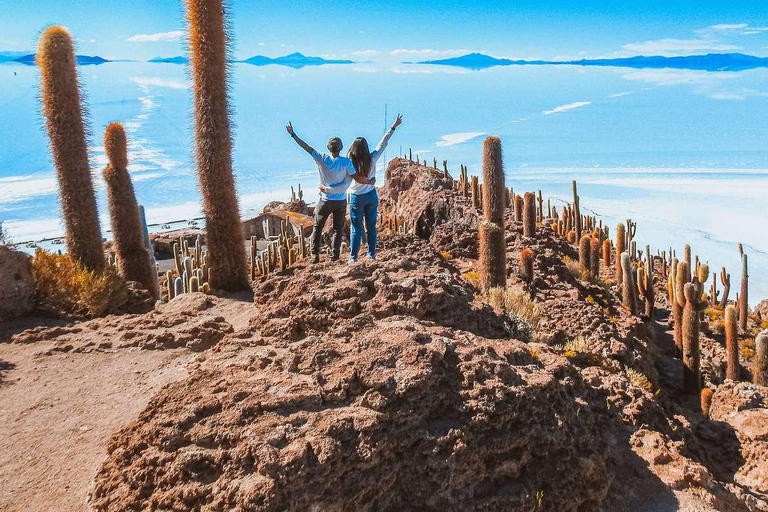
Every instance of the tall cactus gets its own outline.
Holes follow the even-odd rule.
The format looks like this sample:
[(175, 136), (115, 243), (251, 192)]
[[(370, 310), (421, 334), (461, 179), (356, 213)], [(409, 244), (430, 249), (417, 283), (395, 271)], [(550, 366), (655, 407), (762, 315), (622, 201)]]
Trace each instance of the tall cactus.
[(764, 386), (768, 386), (768, 330), (764, 330), (755, 338), (755, 353), (753, 365), (753, 382), (758, 385)]
[(730, 274), (727, 273), (725, 267), (722, 267), (720, 275), (721, 282), (724, 288), (722, 293), (722, 297), (719, 303), (720, 307), (725, 308), (728, 302), (730, 290), (731, 283), (730, 282)]
[(498, 137), (492, 136), (485, 139), (483, 153), (483, 205), (484, 218), (479, 227), (479, 245), (482, 287), (485, 292), (493, 288), (506, 286), (506, 246), (503, 215), (505, 202), (504, 198), (505, 190), (501, 142)]
[(88, 150), (84, 120), (84, 108), (81, 102), (74, 45), (70, 34), (61, 26), (51, 26), (40, 36), (36, 61), (40, 69), (41, 95), (52, 154), (57, 173), (62, 213), (66, 230), (66, 244), (71, 257), (91, 270), (102, 270), (106, 265), (91, 171), (89, 167)]
[(495, 223), (503, 228), (504, 222), (504, 213), (506, 200), (505, 195), (506, 190), (502, 156), (502, 147), (500, 138), (496, 136), (491, 136), (486, 138), (484, 142), (483, 159), (483, 202), (482, 202), (484, 218), (489, 221)]
[(211, 269), (211, 288), (234, 292), (249, 289), (246, 266), (244, 237), (236, 194), (231, 153), (232, 147), (227, 90), (227, 55), (228, 37), (225, 29), (224, 8), (221, 0), (188, 0), (186, 4), (189, 33), (191, 73), (193, 80), (193, 93), (195, 126), (196, 160), (206, 222), (206, 237)]
[(484, 220), (478, 225), (479, 243), (479, 249), (482, 291), (486, 292), (492, 288), (501, 287), (506, 287), (506, 245), (505, 236), (503, 228), (494, 223)]
[(688, 393), (698, 393), (701, 385), (699, 336), (700, 326), (700, 313), (706, 309), (708, 303), (702, 299), (703, 286), (700, 280), (707, 281), (709, 271), (706, 265), (702, 265), (697, 277), (689, 283), (690, 270), (687, 263), (684, 261), (679, 263), (676, 272), (676, 302), (683, 307), (681, 333), (682, 339), (684, 374), (684, 391)]
[(645, 264), (638, 267), (637, 278), (638, 289), (640, 294), (644, 300), (644, 309), (645, 317), (652, 321), (653, 315), (655, 299), (654, 280), (654, 259), (650, 252), (650, 247), (646, 245), (646, 260)]
[(730, 305), (725, 309), (724, 319), (725, 323), (726, 351), (727, 359), (726, 378), (736, 381), (739, 381), (739, 353), (738, 336), (737, 313), (734, 306)]
[(634, 283), (631, 259), (628, 253), (626, 252), (621, 253), (620, 259), (622, 270), (622, 304), (633, 314), (637, 314), (637, 299), (635, 293), (635, 287)]
[(122, 125), (118, 123), (112, 123), (105, 129), (104, 146), (109, 163), (103, 171), (103, 177), (107, 185), (108, 203), (116, 253), (118, 257), (118, 268), (121, 275), (127, 280), (138, 282), (151, 294), (154, 300), (159, 300), (159, 292), (157, 275), (144, 242), (144, 230), (139, 208), (137, 204), (131, 178), (127, 168), (128, 163), (126, 134)]
[(668, 287), (670, 291), (670, 300), (672, 311), (674, 330), (674, 341), (676, 348), (677, 355), (681, 358), (683, 352), (682, 329), (682, 324), (683, 304), (677, 299), (678, 293), (682, 292), (685, 282), (684, 277), (677, 272), (681, 264), (685, 266), (685, 262), (679, 262), (677, 258), (673, 258), (670, 270), (670, 276), (668, 279)]
[(574, 228), (576, 236), (576, 240), (581, 240), (582, 223), (579, 204), (579, 198), (577, 190), (577, 184), (575, 180), (572, 181), (573, 203), (573, 208)]
[(603, 242), (602, 247), (602, 254), (603, 264), (605, 268), (611, 268), (611, 253), (612, 245), (610, 239), (606, 238)]
[(589, 276), (591, 273), (591, 239), (588, 235), (584, 235), (579, 241), (579, 265), (582, 273), (586, 272)]
[(595, 238), (591, 238), (590, 241), (591, 250), (590, 253), (590, 273), (592, 277), (596, 279), (599, 278), (600, 272), (600, 268), (601, 244), (599, 239)]
[(524, 203), (522, 197), (519, 195), (514, 195), (514, 218), (516, 222), (522, 222), (523, 218)]
[(619, 287), (622, 282), (622, 273), (623, 273), (621, 260), (621, 256), (626, 250), (626, 238), (625, 227), (623, 223), (618, 223), (616, 231), (615, 257), (616, 273), (616, 282)]
[(533, 192), (526, 192), (524, 195), (523, 218), (523, 234), (527, 237), (535, 237), (536, 214), (535, 195)]
[(534, 258), (535, 254), (534, 251), (529, 248), (526, 248), (521, 251), (520, 256), (520, 262), (521, 276), (524, 282), (529, 284), (533, 282), (534, 276)]
[(748, 265), (747, 254), (742, 252), (741, 256), (742, 262), (741, 284), (739, 298), (739, 328), (743, 331), (747, 331), (748, 311)]

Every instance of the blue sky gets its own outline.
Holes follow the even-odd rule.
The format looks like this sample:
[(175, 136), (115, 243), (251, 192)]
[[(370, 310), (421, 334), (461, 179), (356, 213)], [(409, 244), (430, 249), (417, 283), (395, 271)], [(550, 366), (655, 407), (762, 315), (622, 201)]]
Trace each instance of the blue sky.
[[(408, 0), (395, 3), (367, 0), (338, 0), (333, 2), (268, 0), (235, 0), (230, 2), (237, 56), (243, 58), (258, 54), (277, 56), (297, 51), (311, 55), (345, 57), (357, 60), (396, 61), (457, 55), (477, 51), (505, 57), (545, 59), (626, 56), (641, 54), (673, 55), (736, 51), (763, 56), (768, 55), (768, 7), (763, 2), (738, 0), (726, 3), (718, 0), (619, 2), (587, 0), (579, 2), (522, 0), (517, 2), (436, 0)], [(78, 40), (78, 53), (108, 57), (142, 59), (183, 54), (183, 8), (180, 0), (135, 0), (121, 4), (104, 0), (34, 0), (33, 5), (0, 0), (0, 50), (33, 50), (40, 30), (53, 23), (67, 26)]]

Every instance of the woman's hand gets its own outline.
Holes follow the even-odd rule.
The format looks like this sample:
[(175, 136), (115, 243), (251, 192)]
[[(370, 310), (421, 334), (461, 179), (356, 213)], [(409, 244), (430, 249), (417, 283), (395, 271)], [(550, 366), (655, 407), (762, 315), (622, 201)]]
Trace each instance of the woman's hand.
[(320, 192), (325, 193), (327, 187), (326, 186), (321, 184), (319, 187)]
[(403, 116), (402, 114), (398, 114), (398, 115), (391, 128), (394, 130), (401, 124), (402, 124)]
[(292, 136), (294, 135), (294, 130), (290, 121), (286, 126), (286, 130), (289, 135)]

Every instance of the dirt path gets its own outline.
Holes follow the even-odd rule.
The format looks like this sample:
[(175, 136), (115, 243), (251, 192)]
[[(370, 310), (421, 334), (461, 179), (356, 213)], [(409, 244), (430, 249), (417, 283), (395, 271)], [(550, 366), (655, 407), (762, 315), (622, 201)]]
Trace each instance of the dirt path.
[(122, 425), (139, 414), (158, 389), (187, 375), (186, 364), (196, 356), (186, 349), (160, 351), (122, 350), (110, 352), (40, 354), (47, 348), (41, 344), (0, 344), (0, 511), (78, 511), (86, 509), (86, 498), (93, 476), (106, 456), (106, 441)]

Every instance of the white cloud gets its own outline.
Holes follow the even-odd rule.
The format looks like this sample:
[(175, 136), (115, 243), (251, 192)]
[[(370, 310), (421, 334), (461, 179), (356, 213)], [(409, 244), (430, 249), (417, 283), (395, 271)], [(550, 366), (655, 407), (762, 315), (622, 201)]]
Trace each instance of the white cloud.
[(439, 147), (448, 147), (464, 143), (484, 135), (486, 134), (482, 132), (465, 132), (463, 133), (458, 133), (442, 135), (440, 139), (435, 145)]
[(260, 42), (259, 41), (258, 46), (265, 46), (265, 43), (264, 42)]
[(710, 26), (709, 28), (715, 30), (727, 31), (732, 30), (745, 29), (749, 27), (749, 25), (745, 23), (741, 23), (739, 24), (719, 24)]
[(377, 50), (361, 50), (359, 51), (355, 51), (350, 54), (352, 58), (362, 58), (369, 59), (378, 56), (380, 52)]
[(741, 46), (720, 43), (709, 39), (674, 39), (668, 38), (666, 39), (654, 40), (637, 43), (626, 44), (623, 48), (634, 53), (645, 55), (653, 55), (672, 56), (686, 54), (693, 52), (706, 51), (728, 51), (741, 50)]
[(415, 59), (444, 58), (451, 57), (462, 56), (472, 52), (473, 51), (464, 49), (446, 50), (421, 49), (396, 49), (389, 54), (393, 57)]
[(133, 42), (172, 42), (179, 41), (184, 36), (185, 32), (180, 30), (178, 31), (173, 31), (161, 33), (149, 34), (139, 34), (129, 37), (126, 41)]
[(608, 97), (611, 98), (618, 98), (626, 96), (633, 94), (633, 92), (620, 92), (622, 93), (617, 93), (609, 94)]
[(188, 83), (176, 80), (172, 80), (155, 77), (130, 77), (130, 81), (144, 87), (148, 86), (163, 87), (180, 90), (187, 89), (190, 87)]
[(559, 106), (551, 110), (543, 111), (543, 115), (549, 115), (568, 111), (583, 107), (591, 104), (591, 102), (576, 102), (560, 106)]

